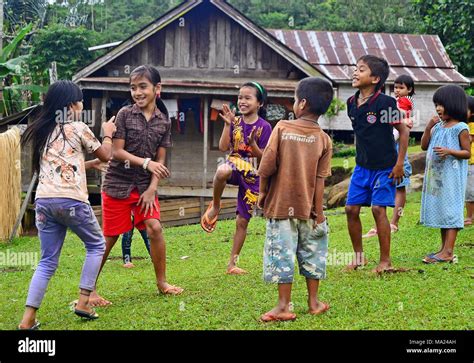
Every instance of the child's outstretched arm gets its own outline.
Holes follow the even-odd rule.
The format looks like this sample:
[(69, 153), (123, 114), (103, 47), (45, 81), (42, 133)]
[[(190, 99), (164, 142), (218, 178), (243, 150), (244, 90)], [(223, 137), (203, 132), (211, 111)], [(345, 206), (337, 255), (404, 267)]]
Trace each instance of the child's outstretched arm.
[[(104, 162), (108, 162), (112, 157), (112, 139), (113, 135), (116, 130), (116, 127), (114, 121), (116, 116), (114, 116), (107, 121), (103, 123), (102, 126), (104, 136), (103, 137), (103, 142), (101, 146), (93, 153), (100, 161)], [(87, 162), (86, 167), (87, 169)]]
[(424, 151), (428, 150), (429, 145), (431, 138), (432, 129), (439, 121), (440, 123), (440, 119), (438, 115), (436, 115), (431, 118), (426, 127), (421, 139), (421, 149)]
[(397, 123), (392, 126), (398, 131), (399, 135), (399, 149), (398, 156), (396, 164), (388, 178), (394, 178), (394, 183), (400, 183), (403, 178), (404, 174), (403, 166), (408, 147), (409, 135), (409, 128), (405, 123), (401, 122), (402, 123)]

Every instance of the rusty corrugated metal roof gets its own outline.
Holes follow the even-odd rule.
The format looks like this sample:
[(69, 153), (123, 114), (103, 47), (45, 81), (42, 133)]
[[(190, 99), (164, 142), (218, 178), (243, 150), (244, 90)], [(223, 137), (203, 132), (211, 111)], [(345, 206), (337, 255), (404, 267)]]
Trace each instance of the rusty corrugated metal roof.
[(469, 83), (469, 80), (456, 71), (454, 66), (438, 36), (434, 35), (424, 35), (377, 33), (339, 32), (296, 30), (280, 30), (268, 29), (267, 31), (284, 44), (314, 66), (324, 74), (335, 81), (351, 81), (352, 68), (360, 56), (367, 54), (371, 54), (385, 58), (391, 66), (389, 80), (395, 79), (397, 75), (404, 73), (412, 76), (415, 81), (422, 82), (447, 83), (451, 82), (460, 83)]

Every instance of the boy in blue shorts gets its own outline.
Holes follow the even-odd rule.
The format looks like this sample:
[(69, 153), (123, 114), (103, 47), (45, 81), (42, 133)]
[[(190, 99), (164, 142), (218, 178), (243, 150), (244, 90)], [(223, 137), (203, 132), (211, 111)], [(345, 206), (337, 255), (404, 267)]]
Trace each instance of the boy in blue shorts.
[[(354, 260), (347, 266), (345, 270), (355, 270), (359, 267), (368, 263), (363, 253), (362, 238), (362, 226), (360, 218), (360, 211), (362, 206), (371, 206), (377, 229), (380, 248), (380, 260), (378, 265), (372, 272), (380, 273), (392, 269), (390, 254), (390, 248), (391, 230), (385, 207), (394, 207), (395, 203), (396, 184), (400, 182), (404, 175), (403, 165), (408, 146), (409, 129), (403, 122), (395, 99), (382, 93), (385, 82), (389, 74), (389, 66), (386, 60), (372, 55), (366, 55), (359, 58), (353, 76), (352, 86), (359, 89), (355, 95), (349, 98), (347, 102), (347, 111), (355, 133), (356, 151), (356, 165), (350, 183), (346, 205), (346, 212), (349, 232), (355, 253)], [(393, 134), (393, 127), (399, 132), (399, 151), (397, 155), (396, 145)]]
[(329, 310), (329, 305), (318, 299), (319, 280), (326, 278), (326, 264), (328, 248), (328, 229), (323, 210), (323, 201), (325, 178), (331, 175), (332, 143), (330, 137), (319, 127), (318, 120), (327, 110), (333, 98), (332, 85), (327, 81), (311, 76), (300, 81), (296, 90), (293, 108), (296, 119), (291, 121), (282, 120), (275, 127), (263, 153), (258, 171), (260, 178), (260, 186), (258, 206), (264, 209), (264, 214), (267, 219), (266, 236), (264, 251), (264, 281), (278, 284), (278, 305), (260, 317), (261, 322), (294, 320), (297, 316), (290, 310), (291, 293), (295, 267), (295, 256), (298, 261), (299, 271), (306, 279), (309, 313), (315, 315), (321, 314)]

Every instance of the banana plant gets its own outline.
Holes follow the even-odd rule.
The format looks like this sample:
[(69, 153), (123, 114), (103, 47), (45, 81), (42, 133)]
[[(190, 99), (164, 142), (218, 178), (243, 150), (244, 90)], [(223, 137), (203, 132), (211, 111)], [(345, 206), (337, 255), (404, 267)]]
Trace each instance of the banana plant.
[(31, 100), (39, 102), (40, 93), (44, 91), (44, 87), (35, 85), (23, 84), (23, 78), (26, 69), (25, 64), (30, 55), (17, 55), (19, 47), (21, 43), (32, 29), (33, 25), (29, 24), (20, 30), (13, 40), (0, 51), (0, 115), (7, 116), (22, 109), (27, 107), (28, 103), (23, 96), (22, 92), (30, 92)]

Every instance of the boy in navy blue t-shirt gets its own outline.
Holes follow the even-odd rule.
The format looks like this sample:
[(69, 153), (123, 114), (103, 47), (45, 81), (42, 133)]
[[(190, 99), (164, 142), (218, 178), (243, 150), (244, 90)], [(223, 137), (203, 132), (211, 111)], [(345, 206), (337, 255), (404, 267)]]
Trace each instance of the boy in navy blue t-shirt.
[[(396, 187), (404, 175), (403, 166), (408, 146), (409, 131), (407, 126), (402, 122), (395, 99), (384, 94), (381, 91), (389, 74), (389, 66), (385, 59), (370, 55), (366, 55), (359, 58), (353, 76), (352, 86), (359, 89), (355, 95), (349, 98), (347, 102), (348, 115), (351, 120), (355, 135), (356, 149), (356, 165), (351, 180), (346, 205), (346, 212), (349, 232), (355, 253), (355, 257), (352, 263), (347, 266), (345, 270), (355, 270), (360, 266), (368, 264), (363, 252), (362, 239), (362, 227), (360, 217), (361, 206), (371, 206), (377, 229), (380, 247), (380, 261), (374, 272), (380, 273), (392, 269), (390, 257), (390, 242), (391, 234), (390, 225), (386, 212), (386, 207), (394, 207)], [(393, 134), (393, 126), (399, 131), (399, 150), (398, 155)]]

